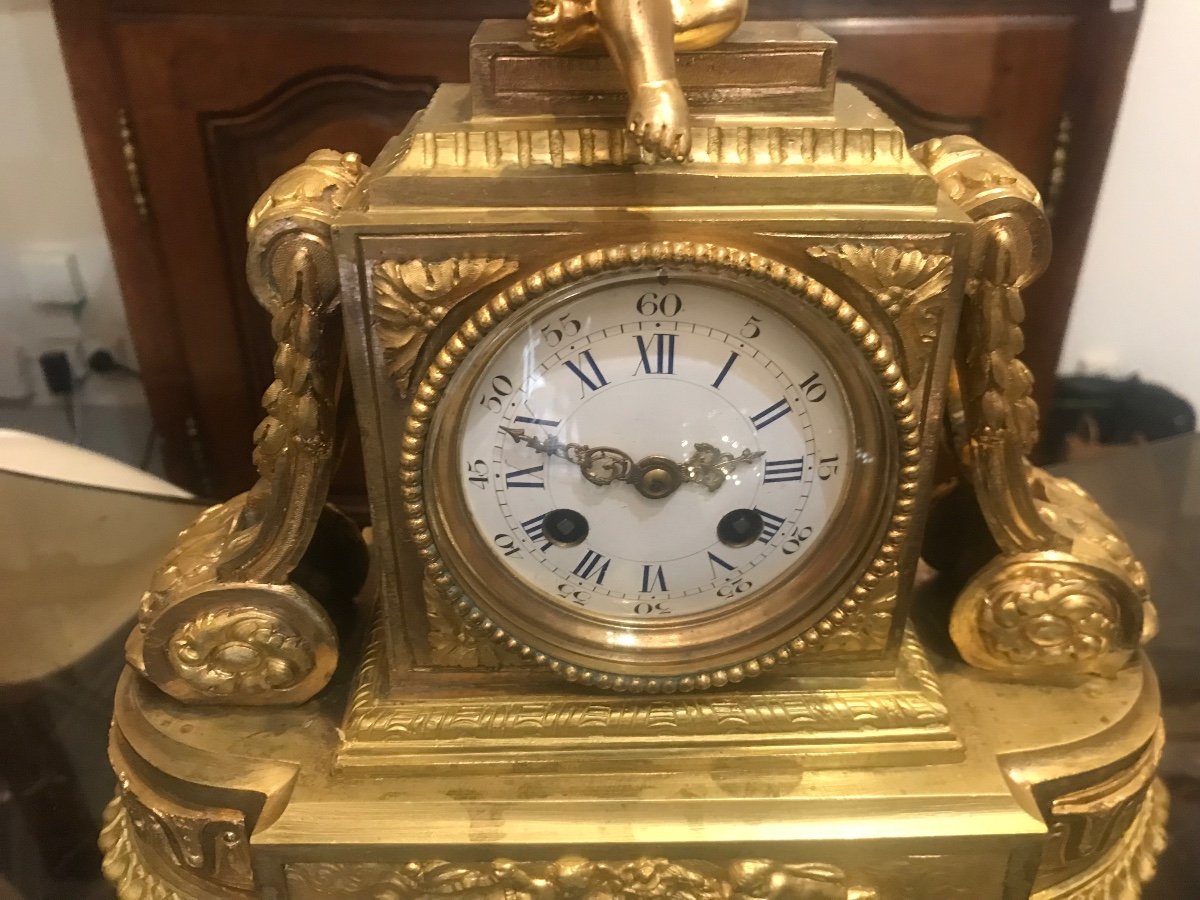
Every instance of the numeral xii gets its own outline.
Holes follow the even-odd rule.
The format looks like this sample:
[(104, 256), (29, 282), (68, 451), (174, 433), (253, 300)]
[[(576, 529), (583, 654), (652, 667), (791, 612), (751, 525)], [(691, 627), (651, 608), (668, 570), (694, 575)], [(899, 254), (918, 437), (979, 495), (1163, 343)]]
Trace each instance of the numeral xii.
[[(641, 361), (635, 374), (639, 374), (643, 371), (648, 374), (664, 374), (673, 375), (675, 371), (675, 360), (676, 334), (655, 334), (652, 342), (648, 342), (644, 336), (637, 334), (636, 339)], [(649, 345), (653, 343), (653, 354)]]

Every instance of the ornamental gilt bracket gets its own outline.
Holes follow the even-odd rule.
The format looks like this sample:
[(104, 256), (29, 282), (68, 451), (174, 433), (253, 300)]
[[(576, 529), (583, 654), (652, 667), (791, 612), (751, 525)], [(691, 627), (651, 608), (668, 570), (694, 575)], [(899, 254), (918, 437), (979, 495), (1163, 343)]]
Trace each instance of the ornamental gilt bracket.
[(1009, 163), (971, 138), (959, 136), (929, 141), (914, 148), (914, 157), (927, 167), (943, 189), (976, 223), (969, 282), (958, 349), (957, 378), (950, 396), (952, 441), (1000, 553), (967, 584), (957, 601), (951, 619), (951, 636), (964, 658), (974, 666), (1013, 676), (1037, 679), (1051, 676), (1116, 673), (1154, 632), (1156, 617), (1150, 602), (1146, 574), (1122, 534), (1088, 494), (1073, 483), (1032, 466), (1028, 458), (1037, 440), (1037, 408), (1032, 396), (1032, 375), (1019, 357), (1023, 347), (1021, 290), (1042, 275), (1050, 259), (1050, 230), (1037, 190)]
[[(357, 155), (318, 150), (301, 165), (279, 178), (256, 205), (249, 219), (248, 279), (257, 299), (271, 315), (275, 342), (274, 381), (262, 399), (266, 415), (255, 434), (254, 461), (259, 478), (249, 492), (208, 510), (182, 533), (143, 598), (138, 625), (126, 645), (129, 663), (171, 696), (186, 702), (265, 705), (304, 702), (325, 686), (334, 671), (338, 650), (336, 629), (325, 607), (330, 600), (357, 592), (365, 567), (365, 553), (354, 525), (324, 503), (338, 452), (337, 418), (343, 366), (339, 279), (331, 239), (330, 225), (367, 171)], [(311, 579), (331, 587), (319, 598), (305, 588), (305, 562), (315, 540), (342, 550), (339, 579)]]

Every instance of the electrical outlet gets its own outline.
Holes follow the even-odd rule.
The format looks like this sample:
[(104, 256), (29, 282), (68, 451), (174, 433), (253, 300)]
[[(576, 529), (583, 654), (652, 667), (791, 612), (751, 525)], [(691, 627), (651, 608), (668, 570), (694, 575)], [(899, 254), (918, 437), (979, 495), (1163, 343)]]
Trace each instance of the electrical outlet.
[(66, 247), (34, 245), (24, 248), (19, 257), (20, 268), (26, 283), (30, 305), (39, 312), (47, 309), (68, 310), (77, 318), (87, 301), (87, 296), (76, 255)]

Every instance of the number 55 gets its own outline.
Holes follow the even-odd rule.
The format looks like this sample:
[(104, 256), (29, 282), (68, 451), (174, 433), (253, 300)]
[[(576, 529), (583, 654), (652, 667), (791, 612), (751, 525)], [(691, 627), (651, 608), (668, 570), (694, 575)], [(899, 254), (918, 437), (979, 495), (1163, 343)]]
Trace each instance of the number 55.
[(556, 347), (565, 339), (571, 338), (579, 334), (582, 329), (582, 323), (578, 320), (570, 317), (569, 312), (558, 317), (557, 322), (552, 322), (542, 327), (541, 332), (546, 343), (552, 347)]

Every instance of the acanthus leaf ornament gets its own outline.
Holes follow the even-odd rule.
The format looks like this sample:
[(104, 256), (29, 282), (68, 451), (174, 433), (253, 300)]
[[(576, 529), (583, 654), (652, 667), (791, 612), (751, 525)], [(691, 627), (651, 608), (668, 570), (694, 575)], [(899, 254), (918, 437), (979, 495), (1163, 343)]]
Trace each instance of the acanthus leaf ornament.
[[(632, 747), (656, 734), (691, 741), (711, 739), (720, 743), (755, 735), (772, 740), (803, 736), (851, 736), (868, 732), (875, 737), (889, 733), (920, 734), (940, 751), (958, 752), (942, 690), (927, 654), (910, 629), (902, 637), (898, 668), (887, 690), (849, 688), (808, 692), (769, 690), (678, 698), (666, 703), (657, 698), (631, 694), (577, 695), (548, 697), (527, 692), (490, 703), (444, 700), (437, 697), (394, 697), (387, 694), (384, 625), (375, 627), (366, 647), (358, 681), (343, 721), (339, 762), (345, 766), (384, 768), (433, 740), (448, 747), (459, 741), (468, 741), (477, 757), (503, 747), (510, 756), (512, 742), (527, 742), (534, 752), (543, 740), (578, 750), (600, 737), (608, 744)], [(467, 634), (468, 641), (434, 660), (441, 665), (492, 667), (481, 653), (494, 647), (481, 636)], [(523, 662), (504, 660), (505, 667)]]
[(928, 362), (929, 350), (936, 338), (940, 317), (932, 302), (943, 298), (953, 278), (953, 262), (950, 256), (891, 246), (875, 246), (851, 243), (810, 247), (809, 255), (850, 277), (867, 290), (894, 321), (900, 334), (910, 377), (917, 380)]
[(401, 397), (408, 397), (415, 368), (426, 338), (459, 303), (486, 287), (514, 273), (519, 265), (515, 260), (504, 258), (465, 258), (437, 260), (384, 261), (376, 265), (372, 279), (375, 302), (375, 329), (383, 348), (387, 370)]
[(429, 633), (429, 644), (431, 660), (436, 665), (452, 667), (496, 669), (510, 662), (503, 658), (501, 649), (464, 625), (438, 585), (431, 579), (425, 577), (423, 585), (423, 596)]

